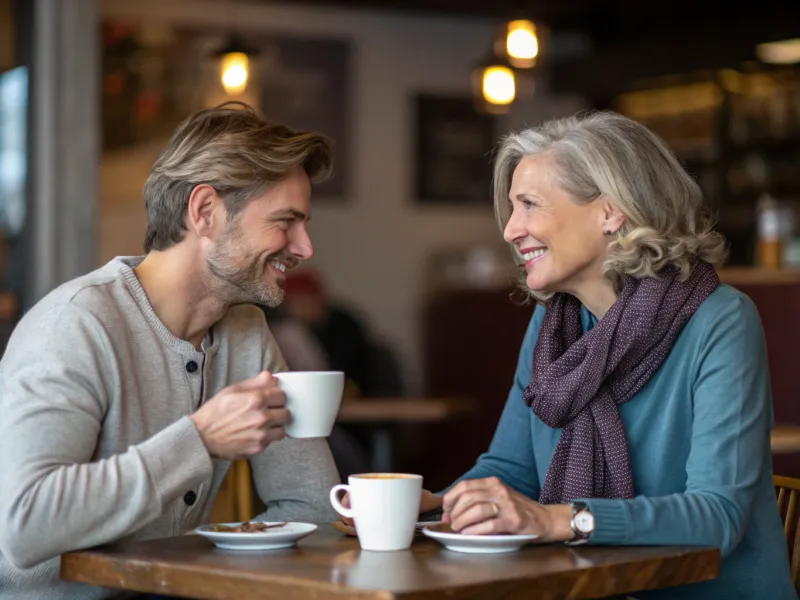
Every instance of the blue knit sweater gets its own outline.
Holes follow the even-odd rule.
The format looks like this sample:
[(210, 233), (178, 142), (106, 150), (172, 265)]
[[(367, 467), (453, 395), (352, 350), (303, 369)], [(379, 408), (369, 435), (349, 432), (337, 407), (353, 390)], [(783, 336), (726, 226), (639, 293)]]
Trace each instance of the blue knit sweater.
[[(639, 545), (694, 545), (719, 547), (723, 558), (720, 575), (716, 580), (672, 589), (637, 593), (636, 598), (797, 600), (790, 578), (787, 555), (773, 486), (769, 434), (773, 422), (766, 351), (760, 319), (751, 300), (728, 286), (720, 285), (706, 300), (681, 332), (668, 357), (644, 388), (620, 409), (627, 437), (636, 494), (635, 499), (586, 499), (597, 523), (590, 544)], [(532, 355), (545, 310), (537, 306), (525, 336), (509, 398), (489, 449), (461, 479), (496, 476), (521, 493), (537, 498), (561, 431), (543, 424), (524, 403), (521, 395), (531, 379)], [(596, 322), (586, 309), (581, 310), (584, 331)]]

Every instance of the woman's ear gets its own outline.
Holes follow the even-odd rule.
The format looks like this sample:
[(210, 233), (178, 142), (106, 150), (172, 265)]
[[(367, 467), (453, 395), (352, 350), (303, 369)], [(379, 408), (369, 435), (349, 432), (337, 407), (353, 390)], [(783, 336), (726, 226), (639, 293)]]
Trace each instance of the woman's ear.
[(603, 232), (607, 235), (611, 235), (618, 232), (625, 222), (626, 218), (624, 214), (612, 203), (607, 198), (601, 198), (603, 210), (603, 224), (602, 222)]

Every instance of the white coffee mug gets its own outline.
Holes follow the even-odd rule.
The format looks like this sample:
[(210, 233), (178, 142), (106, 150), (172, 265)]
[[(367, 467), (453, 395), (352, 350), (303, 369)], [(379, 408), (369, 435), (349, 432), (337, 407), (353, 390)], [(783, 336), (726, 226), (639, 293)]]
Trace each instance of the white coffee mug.
[[(346, 517), (354, 519), (356, 532), (362, 549), (376, 551), (392, 551), (408, 549), (412, 543), (419, 514), (422, 485), (422, 476), (411, 474), (389, 473), (352, 474), (348, 479), (348, 485), (342, 484), (333, 487), (330, 493), (330, 501), (337, 512)], [(339, 491), (346, 491), (349, 495), (350, 508), (344, 507), (338, 497)]]
[(345, 380), (344, 373), (340, 371), (291, 371), (275, 373), (279, 388), (286, 394), (286, 407), (290, 414), (290, 420), (285, 428), (287, 436), (294, 438), (307, 438), (326, 437), (330, 435), (341, 403)]

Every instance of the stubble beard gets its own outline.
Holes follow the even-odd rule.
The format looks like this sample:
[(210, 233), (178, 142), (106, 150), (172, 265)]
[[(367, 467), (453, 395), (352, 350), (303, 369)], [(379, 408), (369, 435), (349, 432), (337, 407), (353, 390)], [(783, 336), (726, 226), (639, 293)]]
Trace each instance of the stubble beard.
[(209, 284), (212, 294), (216, 295), (222, 302), (230, 306), (241, 304), (258, 304), (273, 308), (278, 306), (284, 301), (285, 293), (281, 285), (274, 281), (269, 281), (269, 262), (276, 259), (287, 260), (280, 252), (262, 259), (258, 254), (249, 253), (232, 225), (206, 260), (208, 271), (211, 277)]

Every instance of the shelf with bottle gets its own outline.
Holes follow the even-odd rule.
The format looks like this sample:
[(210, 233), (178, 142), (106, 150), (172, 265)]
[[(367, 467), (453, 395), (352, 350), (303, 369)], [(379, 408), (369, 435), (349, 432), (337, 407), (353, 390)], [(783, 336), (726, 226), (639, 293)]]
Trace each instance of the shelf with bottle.
[(794, 145), (800, 137), (800, 70), (795, 67), (771, 67), (755, 63), (746, 63), (740, 71), (726, 70), (721, 80), (728, 97), (730, 112), (727, 122), (727, 136), (732, 147), (740, 150), (757, 149), (767, 152), (774, 151), (781, 152)]
[(683, 160), (696, 165), (711, 164), (757, 152), (773, 157), (800, 150), (800, 67), (775, 68), (748, 63), (739, 71), (730, 69), (649, 80), (646, 87), (639, 86), (617, 97), (614, 104), (618, 111), (645, 124), (662, 137)]
[(736, 264), (752, 264), (757, 256), (757, 203), (764, 193), (771, 193), (790, 203), (800, 202), (800, 111), (800, 67), (775, 67), (748, 62), (737, 70), (729, 69), (672, 76), (640, 82), (616, 98), (615, 109), (648, 126), (665, 140), (698, 182), (718, 217), (718, 228), (730, 240), (732, 261)]

